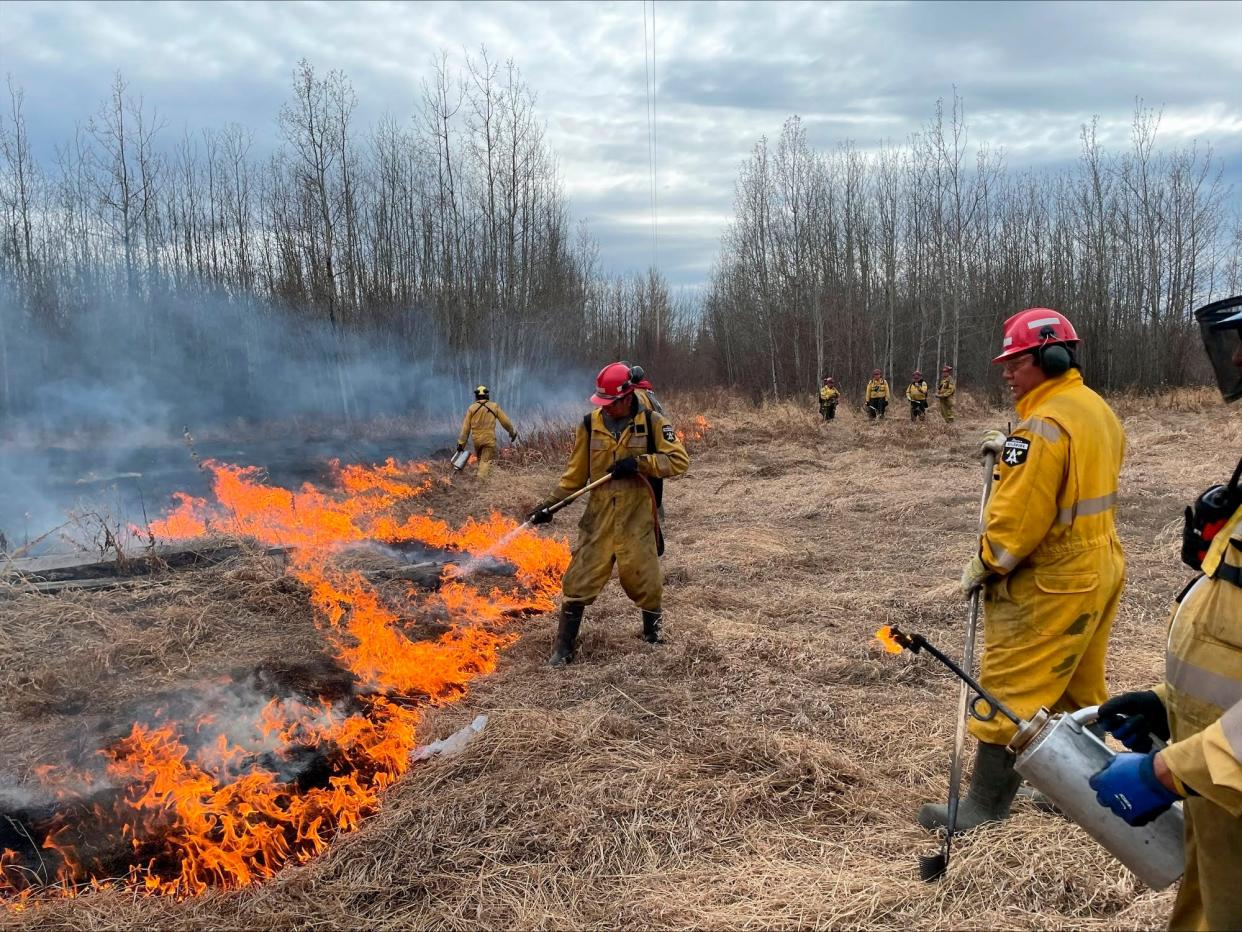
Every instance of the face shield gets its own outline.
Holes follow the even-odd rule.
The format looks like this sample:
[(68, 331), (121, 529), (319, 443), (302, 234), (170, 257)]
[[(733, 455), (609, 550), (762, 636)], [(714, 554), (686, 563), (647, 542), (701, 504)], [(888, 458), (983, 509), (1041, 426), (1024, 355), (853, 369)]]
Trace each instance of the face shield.
[(1208, 357), (1213, 369), (1222, 395), (1228, 403), (1242, 398), (1242, 296), (1236, 296), (1204, 306), (1195, 312)]

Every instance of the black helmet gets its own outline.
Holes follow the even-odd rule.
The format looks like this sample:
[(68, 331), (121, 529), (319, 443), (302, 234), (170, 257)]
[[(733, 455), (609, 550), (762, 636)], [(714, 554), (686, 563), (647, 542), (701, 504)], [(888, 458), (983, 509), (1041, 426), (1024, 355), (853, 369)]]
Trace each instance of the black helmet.
[(490, 398), (490, 390), (486, 385), (480, 384), (474, 390), (474, 395), (476, 400), (486, 400)]
[(1195, 311), (1208, 357), (1214, 371), (1220, 391), (1228, 403), (1242, 398), (1242, 294), (1205, 305)]

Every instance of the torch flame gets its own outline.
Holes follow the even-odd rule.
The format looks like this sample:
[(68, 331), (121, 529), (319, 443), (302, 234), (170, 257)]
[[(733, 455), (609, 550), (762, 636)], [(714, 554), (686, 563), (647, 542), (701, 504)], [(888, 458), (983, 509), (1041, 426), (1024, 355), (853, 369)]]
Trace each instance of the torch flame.
[(893, 631), (892, 627), (886, 625), (875, 632), (875, 638), (880, 641), (886, 651), (895, 654), (900, 654), (903, 649), (902, 645), (893, 637)]

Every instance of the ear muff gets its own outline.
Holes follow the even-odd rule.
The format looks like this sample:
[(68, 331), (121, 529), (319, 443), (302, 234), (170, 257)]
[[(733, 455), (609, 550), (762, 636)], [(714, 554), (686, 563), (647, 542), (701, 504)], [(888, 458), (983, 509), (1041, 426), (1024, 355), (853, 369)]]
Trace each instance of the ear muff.
[(1052, 377), (1064, 374), (1072, 367), (1072, 358), (1068, 348), (1058, 344), (1041, 349), (1038, 356), (1039, 365), (1045, 374)]
[(1045, 327), (1039, 334), (1046, 341), (1036, 351), (1036, 359), (1037, 363), (1046, 376), (1053, 377), (1065, 374), (1073, 365), (1074, 361), (1070, 350), (1062, 344), (1047, 345), (1047, 341), (1055, 338), (1055, 331), (1050, 327)]

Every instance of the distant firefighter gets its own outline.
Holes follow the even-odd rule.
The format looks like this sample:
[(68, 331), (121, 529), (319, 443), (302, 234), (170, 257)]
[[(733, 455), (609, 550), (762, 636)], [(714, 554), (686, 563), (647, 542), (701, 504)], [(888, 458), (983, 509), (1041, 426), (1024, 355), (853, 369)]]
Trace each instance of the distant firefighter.
[(819, 392), (819, 407), (821, 415), (825, 421), (833, 421), (839, 401), (840, 393), (835, 384), (835, 380), (831, 377), (825, 377)]
[(467, 439), (471, 439), (478, 459), (478, 474), (480, 479), (488, 479), (496, 453), (496, 427), (498, 423), (508, 432), (511, 443), (517, 440), (517, 432), (509, 418), (498, 404), (490, 400), (490, 389), (485, 385), (478, 385), (474, 391), (475, 400), (469, 408), (463, 420), (457, 443), (457, 452), (464, 452)]
[(590, 493), (579, 527), (578, 541), (562, 581), (563, 595), (559, 626), (550, 663), (561, 667), (572, 660), (585, 608), (594, 602), (612, 575), (614, 565), (625, 593), (642, 611), (642, 638), (650, 643), (661, 643), (663, 577), (659, 557), (663, 549), (657, 508), (650, 480), (675, 477), (685, 472), (690, 460), (672, 425), (661, 413), (643, 408), (637, 398), (629, 366), (614, 362), (599, 372), (591, 402), (597, 408), (578, 425), (572, 456), (552, 498), (528, 517), (534, 525), (552, 520), (548, 506), (608, 474), (612, 479)]
[(954, 398), (956, 391), (955, 380), (953, 376), (953, 367), (947, 364), (943, 367), (936, 394), (939, 401), (940, 412), (945, 422), (952, 422), (954, 418)]
[(867, 384), (865, 393), (866, 405), (869, 417), (873, 419), (884, 419), (886, 409), (890, 396), (889, 386), (880, 369), (875, 369), (871, 379)]
[(923, 378), (921, 371), (915, 370), (912, 375), (911, 381), (906, 390), (906, 397), (910, 404), (911, 421), (924, 420), (928, 404), (929, 385)]

